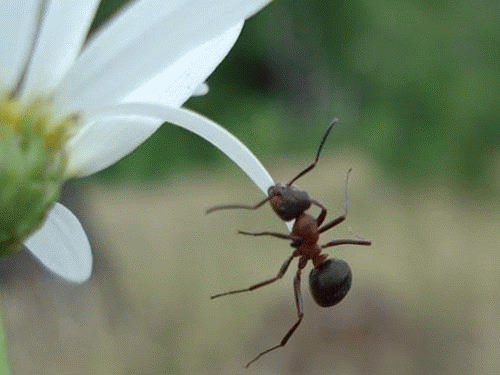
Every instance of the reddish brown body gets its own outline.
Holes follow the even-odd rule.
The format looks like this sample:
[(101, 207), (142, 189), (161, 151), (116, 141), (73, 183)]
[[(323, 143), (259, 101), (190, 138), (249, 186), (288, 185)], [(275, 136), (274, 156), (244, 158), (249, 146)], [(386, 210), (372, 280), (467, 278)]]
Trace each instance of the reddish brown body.
[(302, 239), (296, 244), (297, 248), (294, 253), (296, 256), (300, 256), (299, 263), (299, 267), (300, 269), (304, 268), (308, 260), (311, 260), (315, 267), (323, 262), (328, 257), (324, 254), (321, 254), (321, 249), (317, 243), (319, 239), (319, 231), (317, 219), (306, 213), (302, 213), (295, 221), (292, 231), (292, 235)]

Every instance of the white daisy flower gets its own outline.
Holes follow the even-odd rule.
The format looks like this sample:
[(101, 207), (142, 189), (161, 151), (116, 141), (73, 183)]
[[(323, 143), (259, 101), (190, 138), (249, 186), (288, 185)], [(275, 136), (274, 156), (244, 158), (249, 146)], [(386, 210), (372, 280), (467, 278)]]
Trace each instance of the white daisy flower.
[(2, 0), (0, 7), (0, 256), (20, 250), (22, 243), (52, 272), (70, 281), (83, 282), (90, 277), (92, 266), (91, 249), (85, 233), (78, 220), (68, 209), (56, 202), (62, 184), (69, 178), (85, 176), (106, 168), (132, 151), (166, 122), (181, 126), (201, 136), (219, 148), (241, 167), (264, 192), (273, 184), (272, 178), (249, 150), (233, 136), (213, 122), (180, 106), (191, 96), (207, 92), (204, 82), (234, 44), (246, 19), (267, 4), (271, 0), (144, 0), (131, 3), (83, 45), (99, 2), (95, 0), (68, 1), (64, 0)]

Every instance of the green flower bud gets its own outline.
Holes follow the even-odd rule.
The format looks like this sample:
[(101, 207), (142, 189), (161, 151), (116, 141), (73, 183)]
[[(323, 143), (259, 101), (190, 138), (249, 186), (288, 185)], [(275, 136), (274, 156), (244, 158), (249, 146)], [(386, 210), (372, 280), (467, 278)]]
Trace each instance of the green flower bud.
[(61, 187), (65, 179), (66, 156), (64, 150), (64, 145), (75, 123), (75, 118), (54, 121), (50, 113), (50, 106), (47, 101), (39, 100), (23, 106), (16, 100), (6, 95), (0, 98), (0, 256), (6, 255), (19, 251), (23, 240), (41, 226), (47, 213), (59, 197)]

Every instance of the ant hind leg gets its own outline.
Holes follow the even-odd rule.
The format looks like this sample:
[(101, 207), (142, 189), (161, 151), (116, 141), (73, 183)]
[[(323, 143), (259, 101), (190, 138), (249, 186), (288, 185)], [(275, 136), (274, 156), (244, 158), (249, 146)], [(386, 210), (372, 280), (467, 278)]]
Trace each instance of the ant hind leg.
[(304, 315), (303, 310), (303, 299), (302, 299), (300, 283), (301, 279), (301, 269), (299, 268), (294, 279), (294, 292), (297, 311), (298, 319), (285, 335), (279, 344), (264, 351), (260, 353), (253, 359), (245, 365), (246, 369), (264, 355), (281, 347), (285, 346), (288, 341), (300, 324), (302, 320)]

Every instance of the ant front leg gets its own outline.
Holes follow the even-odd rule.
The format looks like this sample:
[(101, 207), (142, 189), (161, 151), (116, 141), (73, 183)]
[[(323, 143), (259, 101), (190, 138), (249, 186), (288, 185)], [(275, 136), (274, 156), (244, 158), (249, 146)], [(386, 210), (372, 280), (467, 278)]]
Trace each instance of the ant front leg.
[(346, 216), (345, 214), (338, 217), (327, 223), (318, 230), (320, 232), (318, 233), (322, 233), (341, 223), (346, 220)]
[(282, 278), (286, 272), (292, 260), (296, 255), (292, 254), (290, 257), (285, 260), (280, 269), (278, 273), (275, 277), (253, 285), (248, 288), (237, 290), (226, 292), (211, 296), (210, 299), (213, 299), (227, 295), (240, 293), (252, 291), (272, 283)]
[(319, 227), (320, 227), (325, 219), (327, 214), (327, 210), (326, 207), (325, 207), (317, 201), (311, 199), (311, 203), (317, 206), (322, 210), (316, 220), (318, 228)]
[[(319, 228), (319, 233), (322, 233), (341, 223), (346, 219), (348, 211), (349, 200), (348, 195), (348, 186), (349, 176), (352, 170), (352, 168), (350, 168), (347, 173), (346, 178), (344, 196), (344, 213), (338, 217), (327, 223), (323, 226)], [(320, 216), (321, 218), (321, 213)]]
[(300, 288), (301, 280), (301, 269), (299, 268), (294, 279), (294, 292), (297, 311), (298, 319), (285, 335), (279, 344), (258, 354), (254, 359), (247, 363), (245, 367), (247, 368), (261, 357), (266, 354), (279, 348), (285, 346), (288, 341), (302, 321), (304, 315), (303, 310), (303, 301), (301, 293), (301, 286)]
[(371, 241), (363, 240), (341, 239), (343, 240), (334, 240), (327, 243), (321, 246), (321, 248), (326, 248), (334, 246), (342, 245), (346, 244), (357, 245), (371, 246)]

